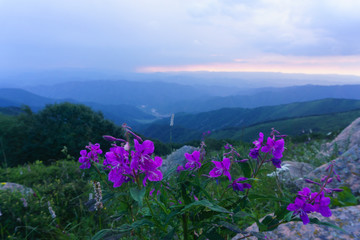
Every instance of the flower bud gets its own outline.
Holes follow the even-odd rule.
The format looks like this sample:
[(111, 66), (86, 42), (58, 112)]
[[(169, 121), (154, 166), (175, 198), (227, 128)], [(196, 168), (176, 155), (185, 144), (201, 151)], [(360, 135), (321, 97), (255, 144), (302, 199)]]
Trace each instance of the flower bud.
[(116, 138), (109, 135), (104, 135), (103, 138), (107, 141), (116, 141), (117, 139)]
[(344, 189), (335, 188), (331, 190), (334, 192), (342, 192), (343, 190)]

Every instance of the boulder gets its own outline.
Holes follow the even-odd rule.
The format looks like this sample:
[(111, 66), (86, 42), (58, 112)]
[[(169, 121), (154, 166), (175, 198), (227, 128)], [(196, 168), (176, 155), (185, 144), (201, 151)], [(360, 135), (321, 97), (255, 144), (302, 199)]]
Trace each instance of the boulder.
[(178, 149), (166, 157), (167, 158), (163, 160), (163, 163), (161, 167), (161, 171), (165, 172), (170, 169), (177, 166), (182, 165), (184, 166), (187, 161), (184, 155), (187, 153), (192, 154), (195, 150), (199, 150), (199, 149), (192, 146), (188, 146), (186, 145)]
[(347, 127), (331, 142), (326, 144), (325, 147), (324, 151), (325, 155), (330, 155), (334, 154), (337, 155), (341, 154), (345, 152), (351, 148), (356, 145), (360, 146), (360, 118), (358, 118), (354, 121)]
[[(300, 179), (301, 181), (303, 177), (308, 174), (315, 169), (314, 168), (311, 164), (300, 162), (284, 161), (283, 163), (282, 161), (281, 168), (276, 168), (276, 173), (278, 176), (280, 181), (284, 183), (286, 186), (290, 187), (297, 184), (294, 184)], [(275, 176), (275, 172), (268, 174), (268, 176)]]
[[(278, 228), (273, 231), (269, 232), (264, 232), (267, 238), (275, 240), (277, 239), (286, 240), (301, 240), (305, 239), (310, 240), (323, 240), (327, 239), (331, 240), (346, 239), (360, 239), (360, 205), (354, 206), (335, 209), (332, 209), (332, 216), (328, 218), (322, 216), (318, 213), (311, 213), (309, 217), (316, 217), (321, 221), (328, 222), (341, 228), (347, 232), (345, 232), (326, 226), (314, 224), (309, 224), (305, 225), (301, 222), (292, 222), (280, 225)], [(258, 232), (258, 228), (256, 224), (254, 224), (247, 228), (245, 232), (249, 232), (253, 231)], [(241, 239), (245, 235), (238, 234), (231, 240), (237, 240)], [(255, 237), (250, 237), (246, 238), (253, 240), (258, 239)]]
[[(341, 182), (336, 181), (338, 180), (333, 179), (333, 181), (327, 185), (331, 188), (338, 188), (342, 186), (347, 186), (351, 189), (353, 194), (360, 195), (360, 147), (355, 144), (349, 150), (344, 153), (339, 157), (333, 161), (334, 165), (334, 171), (340, 176)], [(326, 175), (329, 162), (315, 169), (306, 176), (308, 178), (312, 180), (316, 179), (320, 179)], [(309, 183), (304, 183), (304, 186), (310, 187)]]

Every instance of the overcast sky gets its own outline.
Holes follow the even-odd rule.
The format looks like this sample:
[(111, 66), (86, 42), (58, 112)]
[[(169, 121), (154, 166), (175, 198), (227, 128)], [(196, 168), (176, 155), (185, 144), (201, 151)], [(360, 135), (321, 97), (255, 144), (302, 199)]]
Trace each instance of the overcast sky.
[(360, 75), (360, 0), (174, 0), (0, 0), (0, 71), (50, 70), (67, 68), (76, 69), (94, 69), (130, 72), (205, 71), (233, 71), (338, 74)]

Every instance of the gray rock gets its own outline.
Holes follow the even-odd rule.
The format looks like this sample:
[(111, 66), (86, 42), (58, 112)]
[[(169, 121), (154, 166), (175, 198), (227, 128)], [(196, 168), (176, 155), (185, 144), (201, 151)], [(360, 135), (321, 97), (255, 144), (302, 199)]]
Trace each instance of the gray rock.
[(184, 155), (186, 153), (192, 153), (196, 150), (198, 150), (199, 149), (191, 146), (184, 145), (186, 146), (184, 146), (167, 156), (167, 158), (163, 160), (163, 163), (161, 167), (161, 171), (165, 172), (170, 169), (177, 166), (182, 165), (184, 166), (187, 161)]
[[(308, 174), (315, 169), (314, 168), (311, 164), (300, 162), (284, 161), (281, 165), (282, 166), (281, 168), (277, 168), (276, 172), (278, 176), (280, 181), (284, 183), (287, 186), (296, 186), (295, 182), (300, 179), (301, 181), (304, 176)], [(275, 176), (275, 172), (272, 173), (267, 175), (270, 176)]]
[(0, 185), (0, 190), (10, 190), (12, 192), (17, 191), (21, 193), (26, 195), (28, 194), (32, 194), (35, 192), (32, 189), (16, 183), (6, 182), (4, 183), (6, 184), (2, 183)]
[(360, 118), (358, 118), (354, 121), (339, 134), (331, 143), (327, 143), (325, 146), (324, 153), (328, 155), (334, 154), (332, 153), (338, 154), (338, 153), (334, 151), (337, 151), (341, 153), (345, 152), (351, 148), (356, 145), (360, 146)]
[[(309, 224), (305, 225), (301, 222), (292, 222), (280, 225), (278, 228), (273, 231), (264, 233), (268, 239), (297, 240), (301, 240), (305, 239), (309, 240), (313, 240), (331, 239), (335, 240), (342, 239), (360, 239), (360, 205), (354, 206), (335, 209), (332, 209), (332, 216), (329, 218), (324, 217), (317, 213), (310, 214), (310, 217), (316, 217), (321, 221), (328, 222), (341, 228), (347, 232), (345, 233), (336, 229), (330, 227), (314, 224)], [(258, 228), (256, 224), (254, 224), (245, 230), (248, 232), (253, 231), (257, 232)], [(245, 235), (238, 234), (231, 240), (236, 240), (240, 239)], [(245, 238), (253, 240), (258, 238), (253, 237)]]
[[(333, 188), (337, 188), (344, 185), (349, 187), (355, 195), (360, 195), (360, 147), (355, 144), (347, 151), (339, 157), (333, 161), (335, 165), (334, 168), (335, 172), (341, 177), (341, 183), (334, 179), (331, 183), (326, 186)], [(326, 168), (328, 167), (329, 163), (328, 163), (316, 168), (306, 176), (312, 180), (316, 179), (320, 179), (327, 174)], [(309, 187), (308, 183), (303, 185)]]

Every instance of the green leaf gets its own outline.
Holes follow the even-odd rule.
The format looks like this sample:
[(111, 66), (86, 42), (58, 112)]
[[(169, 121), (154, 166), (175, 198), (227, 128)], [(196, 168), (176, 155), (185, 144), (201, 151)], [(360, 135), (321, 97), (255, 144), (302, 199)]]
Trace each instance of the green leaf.
[(277, 228), (278, 226), (279, 221), (271, 216), (269, 215), (265, 217), (261, 223), (260, 225), (259, 223), (259, 230), (262, 231), (271, 231)]
[(173, 228), (169, 233), (162, 238), (162, 240), (173, 240), (175, 236), (175, 228)]
[(184, 204), (188, 204), (191, 203), (191, 200), (188, 193), (187, 192), (187, 185), (189, 185), (189, 182), (184, 182), (186, 183), (182, 183), (181, 186), (181, 191), (182, 199), (184, 200)]
[(203, 200), (197, 201), (187, 205), (183, 208), (181, 212), (183, 213), (187, 211), (187, 210), (196, 206), (201, 206), (206, 207), (216, 212), (228, 213), (232, 213), (231, 212), (224, 208), (215, 204), (214, 204), (209, 201), (205, 199)]
[(284, 218), (283, 216), (284, 221), (289, 222), (291, 219), (293, 215), (293, 211), (290, 211), (292, 212), (287, 212), (289, 213), (285, 214)]
[(335, 206), (342, 206), (340, 207), (347, 206), (353, 206), (357, 205), (358, 202), (356, 197), (352, 194), (351, 189), (348, 187), (342, 187), (340, 188), (344, 190), (343, 191), (336, 194), (337, 196), (336, 198), (332, 197), (331, 200), (332, 205)]
[(92, 238), (92, 240), (100, 240), (105, 239), (109, 237), (118, 237), (115, 239), (120, 239), (120, 236), (123, 236), (124, 233), (127, 233), (138, 228), (142, 227), (146, 225), (152, 227), (153, 225), (154, 224), (150, 221), (146, 219), (141, 219), (143, 220), (136, 221), (131, 224), (124, 224), (119, 227), (115, 229), (104, 229), (96, 233)]
[(142, 207), (143, 201), (143, 199), (145, 195), (145, 188), (141, 189), (135, 188), (131, 188), (130, 190), (130, 194), (133, 199), (137, 202), (140, 207)]
[(175, 172), (177, 168), (178, 167), (174, 167), (169, 169), (164, 173), (163, 178), (163, 180), (165, 180), (169, 178), (171, 176), (173, 176), (173, 172)]
[(224, 240), (224, 238), (217, 233), (216, 230), (217, 229), (211, 229), (210, 231), (205, 233), (205, 237), (206, 235), (207, 239), (212, 240)]
[(167, 208), (166, 207), (164, 204), (156, 199), (153, 200), (160, 206), (160, 207), (164, 212), (164, 213), (168, 215), (171, 211)]
[(251, 168), (249, 162), (240, 162), (239, 164), (241, 168), (244, 175), (244, 177), (249, 178), (251, 177)]
[(230, 223), (224, 221), (220, 221), (219, 224), (228, 229), (236, 233), (240, 233), (242, 232), (238, 226), (237, 228), (237, 226)]
[(280, 198), (276, 197), (273, 195), (268, 196), (257, 194), (251, 194), (247, 197), (249, 197), (249, 199), (253, 199), (268, 200), (273, 200), (278, 202), (291, 203), (288, 199)]

